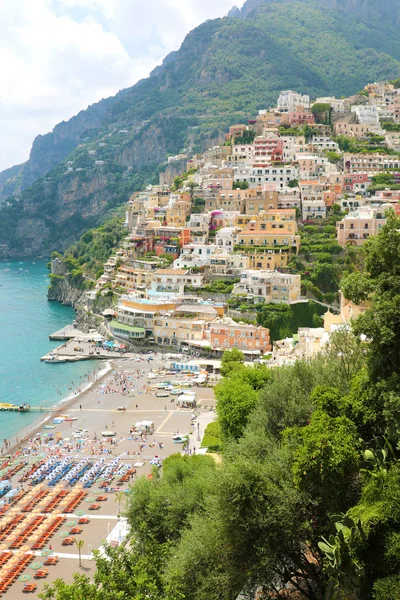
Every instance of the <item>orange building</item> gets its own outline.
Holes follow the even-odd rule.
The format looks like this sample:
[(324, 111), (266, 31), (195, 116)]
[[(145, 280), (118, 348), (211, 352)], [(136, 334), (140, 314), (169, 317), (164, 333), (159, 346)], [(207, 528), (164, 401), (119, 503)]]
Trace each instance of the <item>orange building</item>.
[(253, 325), (239, 324), (230, 319), (223, 319), (225, 321), (210, 323), (210, 344), (212, 349), (217, 350), (228, 350), (233, 348), (237, 348), (241, 350), (245, 353), (258, 353), (262, 354), (271, 350), (269, 330), (261, 326), (257, 327)]

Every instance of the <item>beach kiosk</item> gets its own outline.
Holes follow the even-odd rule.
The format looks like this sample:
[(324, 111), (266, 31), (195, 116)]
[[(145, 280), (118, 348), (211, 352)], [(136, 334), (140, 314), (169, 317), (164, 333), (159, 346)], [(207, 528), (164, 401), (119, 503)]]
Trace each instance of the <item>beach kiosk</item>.
[(135, 424), (135, 429), (136, 431), (148, 434), (152, 434), (153, 433), (155, 428), (154, 423), (153, 421), (149, 421), (143, 420), (145, 421), (140, 421)]

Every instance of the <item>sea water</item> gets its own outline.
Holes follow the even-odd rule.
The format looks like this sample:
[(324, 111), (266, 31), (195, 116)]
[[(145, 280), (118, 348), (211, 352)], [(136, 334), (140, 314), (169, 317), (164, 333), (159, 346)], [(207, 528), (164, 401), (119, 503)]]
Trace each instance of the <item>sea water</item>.
[[(22, 260), (11, 262), (0, 262), (0, 402), (17, 404), (28, 403), (33, 406), (52, 407), (84, 383), (87, 374), (98, 368), (97, 361), (85, 361), (73, 363), (49, 364), (39, 361), (41, 357), (63, 342), (51, 342), (48, 336), (74, 320), (75, 316), (73, 309), (47, 300), (46, 296), (49, 280), (45, 261)], [(0, 446), (4, 438), (9, 439), (16, 436), (25, 428), (44, 416), (37, 412), (25, 413), (0, 412)]]

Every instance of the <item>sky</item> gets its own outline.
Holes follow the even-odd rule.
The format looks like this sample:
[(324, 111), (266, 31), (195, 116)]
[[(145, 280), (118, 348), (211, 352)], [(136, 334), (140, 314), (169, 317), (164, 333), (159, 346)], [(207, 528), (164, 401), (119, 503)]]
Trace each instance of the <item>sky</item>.
[(171, 51), (178, 49), (187, 33), (205, 20), (224, 16), (233, 5), (241, 6), (244, 0), (132, 0), (0, 0), (0, 171), (27, 159), (35, 135), (46, 133), (62, 120), (67, 120), (90, 104), (107, 97), (149, 75), (150, 71)]

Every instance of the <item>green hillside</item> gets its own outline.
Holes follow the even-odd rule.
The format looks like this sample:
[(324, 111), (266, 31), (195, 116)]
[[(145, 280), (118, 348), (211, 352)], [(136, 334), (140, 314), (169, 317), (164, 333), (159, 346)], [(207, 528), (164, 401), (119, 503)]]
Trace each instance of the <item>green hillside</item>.
[[(327, 0), (322, 4), (314, 0), (296, 0), (281, 3), (266, 0), (243, 18), (228, 17), (206, 22), (189, 34), (178, 51), (169, 55), (150, 77), (112, 98), (91, 107), (67, 123), (61, 123), (51, 134), (36, 139), (29, 159), (11, 182), (0, 175), (1, 187), (8, 194), (14, 189), (23, 193), (0, 210), (0, 256), (39, 255), (67, 246), (89, 227), (96, 225), (107, 211), (125, 200), (145, 183), (157, 181), (159, 171), (168, 156), (184, 150), (202, 150), (235, 122), (245, 121), (259, 110), (275, 103), (280, 90), (289, 88), (315, 95), (333, 94), (337, 96), (354, 94), (368, 82), (400, 76), (400, 40), (396, 26), (378, 17), (366, 18), (327, 8)], [(72, 161), (74, 172), (67, 171), (66, 160)], [(348, 0), (351, 7), (360, 0)], [(97, 155), (89, 155), (88, 150), (95, 150)]]

